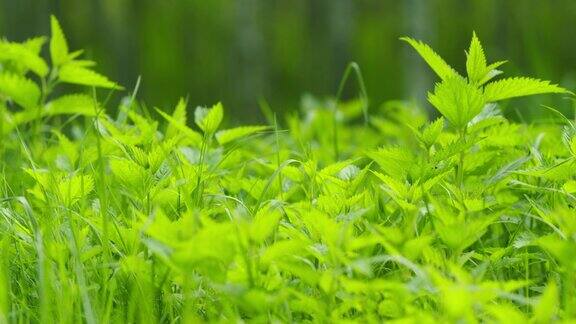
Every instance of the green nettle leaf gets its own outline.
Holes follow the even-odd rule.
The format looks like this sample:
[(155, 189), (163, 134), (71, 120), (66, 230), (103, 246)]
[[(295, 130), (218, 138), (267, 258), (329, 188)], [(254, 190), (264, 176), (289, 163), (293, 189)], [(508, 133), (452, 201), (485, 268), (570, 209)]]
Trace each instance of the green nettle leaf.
[(72, 114), (88, 116), (92, 116), (96, 115), (96, 111), (101, 108), (96, 108), (93, 98), (87, 95), (81, 94), (74, 94), (70, 95), (66, 95), (51, 101), (45, 105), (40, 114), (35, 110), (25, 110), (14, 114), (13, 119), (16, 125), (27, 123), (42, 117), (47, 117), (66, 114)]
[(472, 38), (472, 39), (467, 55), (466, 67), (467, 71), (468, 78), (471, 83), (478, 83), (483, 80), (490, 70), (488, 70), (485, 54), (480, 42), (478, 38), (474, 32)]
[(495, 77), (503, 73), (503, 72), (497, 69), (499, 67), (507, 62), (508, 61), (498, 61), (487, 66), (486, 71), (487, 69), (487, 72), (485, 76), (480, 80), (479, 84), (482, 85), (489, 81)]
[(191, 129), (184, 123), (182, 123), (182, 120), (178, 120), (162, 111), (159, 108), (155, 110), (165, 119), (169, 122), (169, 126), (182, 133), (182, 135), (190, 141), (194, 145), (199, 145), (202, 141), (202, 135), (197, 132)]
[(41, 47), (44, 41), (44, 38), (37, 38), (28, 44), (22, 44), (4, 41), (0, 40), (0, 61), (7, 61), (14, 62), (17, 66), (21, 66), (24, 73), (29, 70), (41, 77), (44, 77), (48, 72), (48, 67), (44, 60), (38, 55), (38, 51), (36, 51), (36, 47), (40, 46)]
[(367, 155), (372, 159), (388, 174), (397, 179), (405, 178), (407, 176), (410, 166), (414, 165), (415, 159), (412, 152), (403, 147), (385, 147), (373, 152), (368, 152)]
[(93, 190), (94, 186), (94, 182), (93, 178), (89, 175), (72, 176), (70, 179), (64, 179), (57, 184), (57, 188), (60, 198), (65, 205), (69, 205), (73, 204), (79, 200), (84, 197)]
[(424, 59), (440, 77), (443, 81), (436, 85), (434, 93), (429, 94), (429, 101), (453, 124), (457, 127), (462, 128), (480, 112), (485, 103), (489, 103), (511, 98), (546, 93), (570, 93), (569, 91), (547, 81), (523, 77), (510, 78), (497, 81), (487, 84), (482, 90), (481, 86), (503, 72), (496, 69), (507, 61), (500, 61), (487, 65), (485, 53), (477, 36), (474, 32), (467, 54), (466, 66), (468, 79), (462, 78), (427, 45), (419, 41), (408, 38), (401, 39), (407, 41)]
[(524, 77), (516, 77), (514, 78), (508, 78), (490, 83), (485, 86), (484, 91), (485, 98), (487, 102), (493, 102), (511, 98), (538, 94), (553, 93), (570, 93), (565, 89), (549, 82), (551, 81), (546, 81)]
[(441, 82), (436, 84), (434, 93), (428, 93), (428, 99), (432, 105), (438, 109), (442, 115), (446, 117), (452, 124), (458, 128), (462, 128), (477, 115), (481, 112), (485, 103), (483, 95), (481, 90), (475, 86), (466, 82), (462, 77), (447, 78)]
[(558, 311), (559, 300), (558, 295), (558, 290), (557, 286), (554, 281), (551, 281), (546, 287), (534, 308), (534, 318), (537, 322), (542, 323), (553, 322), (555, 318)]
[(408, 37), (404, 37), (400, 39), (405, 41), (411, 45), (434, 71), (442, 80), (453, 77), (459, 74), (449, 65), (428, 45), (420, 41)]
[(444, 127), (444, 118), (441, 117), (436, 120), (428, 125), (423, 131), (421, 137), (422, 142), (427, 146), (430, 146), (435, 143), (436, 140), (441, 133)]
[(53, 100), (44, 106), (43, 115), (48, 116), (63, 114), (75, 114), (89, 116), (94, 116), (98, 110), (97, 103), (95, 103), (93, 98), (87, 95), (83, 94), (74, 94), (63, 96), (54, 100)]
[(263, 243), (266, 239), (268, 237), (272, 234), (274, 229), (278, 224), (282, 216), (278, 209), (274, 210), (261, 209), (255, 216), (249, 228), (249, 234), (251, 238), (255, 243), (259, 244)]
[(50, 49), (50, 53), (53, 66), (60, 66), (65, 63), (69, 60), (68, 53), (68, 47), (66, 39), (59, 22), (55, 16), (51, 16), (51, 28)]
[(210, 108), (201, 107), (197, 107), (195, 111), (195, 122), (205, 133), (212, 134), (217, 130), (223, 118), (223, 107), (221, 103), (217, 103), (217, 104)]
[(26, 40), (23, 44), (26, 48), (33, 52), (34, 54), (39, 55), (43, 47), (47, 40), (47, 37), (41, 36), (37, 37), (34, 37)]
[(22, 76), (9, 73), (0, 74), (0, 96), (8, 97), (16, 103), (24, 108), (30, 109), (36, 107), (39, 101), (41, 94), (39, 87), (32, 81)]
[(60, 81), (67, 83), (89, 86), (121, 90), (123, 88), (106, 77), (98, 73), (91, 70), (75, 64), (70, 63), (61, 67), (59, 73), (59, 77)]
[(172, 115), (172, 120), (175, 122), (169, 124), (166, 131), (166, 137), (169, 138), (175, 137), (178, 134), (179, 130), (174, 124), (179, 124), (181, 128), (187, 124), (187, 103), (185, 99), (181, 98), (178, 103)]
[(234, 128), (218, 131), (215, 135), (218, 142), (222, 145), (226, 144), (233, 141), (268, 129), (268, 126), (242, 126)]

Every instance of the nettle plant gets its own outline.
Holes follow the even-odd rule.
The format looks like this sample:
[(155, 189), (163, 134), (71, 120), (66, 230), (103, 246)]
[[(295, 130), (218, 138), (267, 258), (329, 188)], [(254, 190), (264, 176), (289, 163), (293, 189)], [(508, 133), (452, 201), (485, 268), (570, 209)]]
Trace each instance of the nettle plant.
[(507, 61), (499, 61), (488, 65), (485, 54), (480, 42), (474, 32), (467, 54), (466, 67), (467, 77), (462, 76), (451, 67), (426, 44), (410, 38), (401, 38), (416, 50), (426, 62), (441, 79), (436, 85), (433, 93), (428, 94), (429, 102), (460, 132), (465, 133), (471, 125), (488, 115), (494, 115), (494, 108), (493, 104), (499, 101), (512, 98), (547, 93), (568, 93), (568, 91), (547, 81), (523, 77), (508, 78), (496, 81), (490, 81), (503, 72), (497, 69)]
[[(50, 96), (58, 85), (64, 83), (120, 90), (120, 86), (101, 75), (91, 69), (96, 63), (92, 61), (80, 59), (83, 50), (70, 52), (64, 35), (56, 18), (52, 17), (51, 22), (52, 37), (50, 38), (49, 49), (51, 61), (50, 67), (40, 55), (43, 46), (46, 42), (46, 37), (36, 37), (21, 43), (10, 42), (5, 40), (0, 40), (0, 62), (2, 62), (0, 78), (1, 119), (2, 133), (7, 134), (14, 128), (22, 124), (46, 117), (64, 114), (76, 114), (94, 116), (99, 110), (91, 96), (84, 94), (69, 94), (55, 99)], [(33, 75), (36, 81), (28, 77), (29, 73)]]
[[(457, 132), (462, 143), (472, 143), (480, 138), (475, 136), (484, 128), (496, 122), (502, 118), (496, 103), (503, 100), (518, 97), (549, 93), (560, 93), (566, 94), (570, 92), (547, 81), (525, 77), (515, 77), (492, 81), (496, 77), (503, 73), (497, 69), (507, 61), (499, 61), (488, 65), (483, 48), (477, 36), (474, 32), (466, 57), (466, 77), (462, 76), (449, 65), (425, 43), (409, 38), (401, 38), (412, 46), (442, 80), (435, 85), (434, 92), (428, 93), (428, 100), (450, 123)], [(442, 119), (435, 122), (423, 137), (424, 141), (432, 135), (437, 134), (443, 123)], [(462, 151), (458, 177), (459, 182), (463, 181), (463, 167), (464, 153)]]
[[(493, 80), (503, 62), (488, 64), (476, 34), (467, 53), (467, 77), (462, 76), (441, 59), (427, 44), (404, 37), (441, 78), (428, 100), (444, 116), (430, 122), (424, 110), (402, 101), (387, 102), (369, 116), (363, 83), (361, 99), (338, 104), (334, 99), (303, 98), (302, 111), (279, 121), (269, 110), (269, 124), (223, 129), (224, 106), (198, 107), (190, 115), (187, 100), (180, 99), (171, 114), (160, 108), (150, 111), (136, 100), (136, 90), (120, 102), (115, 118), (107, 114), (96, 90), (119, 91), (123, 88), (93, 70), (94, 62), (80, 59), (81, 51), (70, 51), (58, 21), (51, 17), (50, 66), (40, 55), (47, 38), (34, 38), (21, 43), (0, 40), (0, 276), (0, 322), (106, 322), (151, 323), (248, 321), (253, 322), (380, 322), (390, 320), (429, 322), (530, 321), (537, 323), (576, 317), (574, 252), (576, 248), (576, 125), (562, 116), (561, 123), (517, 124), (503, 118), (496, 102), (525, 95), (570, 92), (548, 82), (527, 78)], [(362, 77), (357, 66), (352, 63), (346, 73)]]

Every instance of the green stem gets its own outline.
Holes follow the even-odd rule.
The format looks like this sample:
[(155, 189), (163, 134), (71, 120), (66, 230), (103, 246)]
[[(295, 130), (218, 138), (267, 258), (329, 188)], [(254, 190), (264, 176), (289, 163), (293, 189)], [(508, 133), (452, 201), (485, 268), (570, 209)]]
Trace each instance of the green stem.
[(336, 101), (333, 108), (333, 145), (335, 161), (339, 161), (338, 134), (337, 120), (338, 104), (340, 100), (346, 83), (351, 73), (354, 72), (357, 78), (360, 91), (360, 98), (363, 104), (362, 108), (363, 112), (365, 125), (367, 125), (369, 120), (368, 111), (368, 99), (366, 89), (364, 84), (363, 77), (359, 65), (355, 62), (350, 62), (347, 66), (338, 88), (336, 96)]
[[(464, 193), (464, 185), (465, 177), (464, 170), (465, 164), (466, 150), (462, 150), (459, 154), (459, 160), (457, 168), (456, 180), (460, 191), (461, 204), (463, 209), (466, 210), (465, 200)], [(459, 140), (465, 144), (466, 138), (467, 129), (465, 126), (460, 132)]]

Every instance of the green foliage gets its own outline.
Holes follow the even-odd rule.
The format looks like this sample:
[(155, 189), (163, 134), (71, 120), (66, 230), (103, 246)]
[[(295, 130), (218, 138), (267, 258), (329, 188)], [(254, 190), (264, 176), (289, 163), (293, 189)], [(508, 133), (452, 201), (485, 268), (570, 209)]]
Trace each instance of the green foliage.
[(566, 93), (566, 90), (556, 85), (552, 84), (548, 81), (543, 81), (536, 79), (521, 77), (518, 78), (509, 78), (493, 82), (487, 85), (484, 90), (486, 99), (489, 102), (493, 102), (516, 97), (547, 93)]
[(47, 103), (43, 112), (45, 116), (64, 114), (75, 114), (91, 116), (96, 114), (99, 110), (98, 103), (94, 101), (94, 99), (87, 95), (83, 94), (70, 94), (58, 98)]
[(219, 131), (215, 134), (216, 138), (221, 145), (223, 145), (241, 138), (252, 135), (270, 128), (267, 126), (242, 126), (238, 127)]
[(214, 134), (217, 130), (223, 118), (223, 108), (221, 103), (219, 103), (210, 108), (200, 107), (196, 108), (194, 115), (196, 125), (203, 131), (208, 134)]
[[(95, 65), (94, 62), (78, 59), (82, 51), (69, 53), (67, 42), (59, 23), (55, 17), (51, 17), (51, 36), (49, 45), (52, 67), (48, 66), (40, 55), (46, 40), (43, 36), (30, 39), (22, 43), (17, 43), (0, 40), (0, 134), (4, 135), (22, 125), (37, 121), (39, 126), (45, 118), (63, 115), (96, 115), (100, 107), (88, 89), (84, 89), (87, 93), (68, 94), (58, 98), (53, 95), (55, 89), (61, 83), (70, 83), (84, 86), (116, 89), (123, 88), (89, 68)], [(34, 73), (37, 78), (31, 78), (29, 71)]]
[(408, 37), (404, 37), (400, 39), (411, 45), (419, 54), (439, 77), (443, 80), (448, 78), (452, 78), (458, 76), (458, 73), (449, 65), (428, 45), (420, 41)]
[(434, 93), (429, 94), (428, 99), (433, 106), (457, 128), (464, 128), (474, 117), (480, 113), (485, 104), (483, 95), (481, 90), (461, 77), (454, 77), (443, 80), (444, 81), (435, 85)]
[(549, 93), (569, 93), (569, 91), (549, 82), (525, 77), (518, 77), (505, 79), (484, 84), (503, 72), (496, 69), (506, 61), (497, 62), (487, 65), (485, 53), (477, 36), (473, 33), (472, 40), (467, 55), (466, 66), (467, 78), (462, 77), (425, 43), (405, 37), (401, 39), (409, 43), (435, 72), (443, 80), (435, 86), (435, 91), (428, 96), (430, 102), (458, 129), (464, 129), (473, 118), (479, 114), (485, 104), (510, 98)]
[(39, 55), (39, 46), (41, 47), (46, 39), (43, 38), (37, 38), (21, 44), (0, 40), (0, 61), (11, 64), (15, 69), (21, 72), (31, 71), (40, 77), (44, 77), (48, 72), (48, 67), (44, 60)]
[[(571, 321), (576, 318), (575, 284), (576, 214), (574, 209), (576, 186), (576, 130), (572, 121), (564, 118), (558, 123), (517, 124), (503, 118), (495, 101), (522, 95), (567, 91), (550, 83), (524, 78), (489, 82), (500, 63), (488, 64), (480, 42), (475, 34), (467, 54), (467, 79), (455, 73), (428, 45), (406, 38), (442, 78), (428, 98), (444, 117), (428, 122), (424, 110), (399, 100), (371, 110), (370, 123), (365, 123), (365, 102), (353, 101), (336, 105), (333, 99), (304, 98), (301, 112), (270, 124), (226, 128), (224, 105), (219, 103), (210, 108), (198, 107), (190, 121), (187, 101), (180, 98), (172, 114), (156, 109), (162, 120), (160, 124), (132, 94), (122, 100), (114, 118), (104, 111), (104, 103), (94, 87), (115, 88), (119, 86), (92, 71), (93, 62), (78, 59), (79, 52), (70, 53), (57, 19), (52, 18), (51, 66), (43, 71), (39, 54), (45, 39), (36, 37), (21, 44), (2, 42), (9, 50), (0, 54), (0, 123), (3, 139), (0, 144), (0, 322), (127, 322), (132, 323), (221, 322), (523, 322)], [(62, 82), (76, 83), (72, 93), (55, 96), (53, 90)]]
[(466, 68), (468, 77), (471, 82), (477, 83), (482, 81), (490, 71), (488, 68), (486, 59), (484, 51), (478, 38), (475, 33), (473, 33), (472, 40), (469, 49), (467, 53)]
[(77, 84), (87, 86), (99, 87), (113, 89), (123, 89), (115, 83), (111, 81), (107, 78), (91, 70), (73, 63), (69, 63), (64, 65), (60, 68), (59, 75), (60, 81), (67, 83)]
[(36, 107), (40, 98), (41, 94), (40, 88), (32, 81), (23, 76), (7, 72), (0, 74), (0, 94), (16, 103), (24, 108), (32, 109)]
[(51, 28), (50, 49), (51, 63), (56, 67), (60, 66), (67, 62), (69, 58), (68, 45), (66, 39), (59, 22), (55, 16), (51, 16)]

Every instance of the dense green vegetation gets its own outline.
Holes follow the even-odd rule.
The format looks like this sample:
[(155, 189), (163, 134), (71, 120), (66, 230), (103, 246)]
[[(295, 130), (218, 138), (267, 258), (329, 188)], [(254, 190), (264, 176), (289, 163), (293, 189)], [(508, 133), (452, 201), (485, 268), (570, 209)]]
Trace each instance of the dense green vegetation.
[[(466, 76), (460, 75), (426, 44), (410, 38), (402, 38), (419, 53), (440, 79), (427, 98), (443, 116), (430, 122), (425, 111), (406, 102), (391, 102), (368, 112), (365, 96), (346, 102), (305, 97), (301, 111), (282, 119), (266, 109), (269, 124), (223, 128), (223, 105), (189, 110), (187, 100), (180, 99), (171, 113), (138, 103), (138, 86), (122, 101), (115, 117), (106, 113), (107, 100), (115, 92), (125, 93), (120, 86), (94, 71), (94, 62), (82, 58), (82, 52), (71, 50), (57, 20), (52, 18), (50, 39), (33, 38), (21, 43), (0, 40), (0, 322), (139, 322), (249, 321), (254, 322), (377, 322), (396, 320), (432, 322), (527, 321), (546, 323), (555, 320), (576, 318), (576, 258), (575, 168), (576, 158), (576, 124), (560, 114), (545, 123), (515, 123), (504, 119), (497, 103), (511, 98), (546, 93), (573, 96), (569, 91), (546, 81), (522, 77), (500, 78), (503, 61), (489, 64), (478, 38), (474, 34), (466, 55)], [(50, 66), (40, 53), (46, 42)], [(357, 65), (349, 66), (349, 73), (361, 77)], [(553, 108), (519, 107), (524, 110)]]

